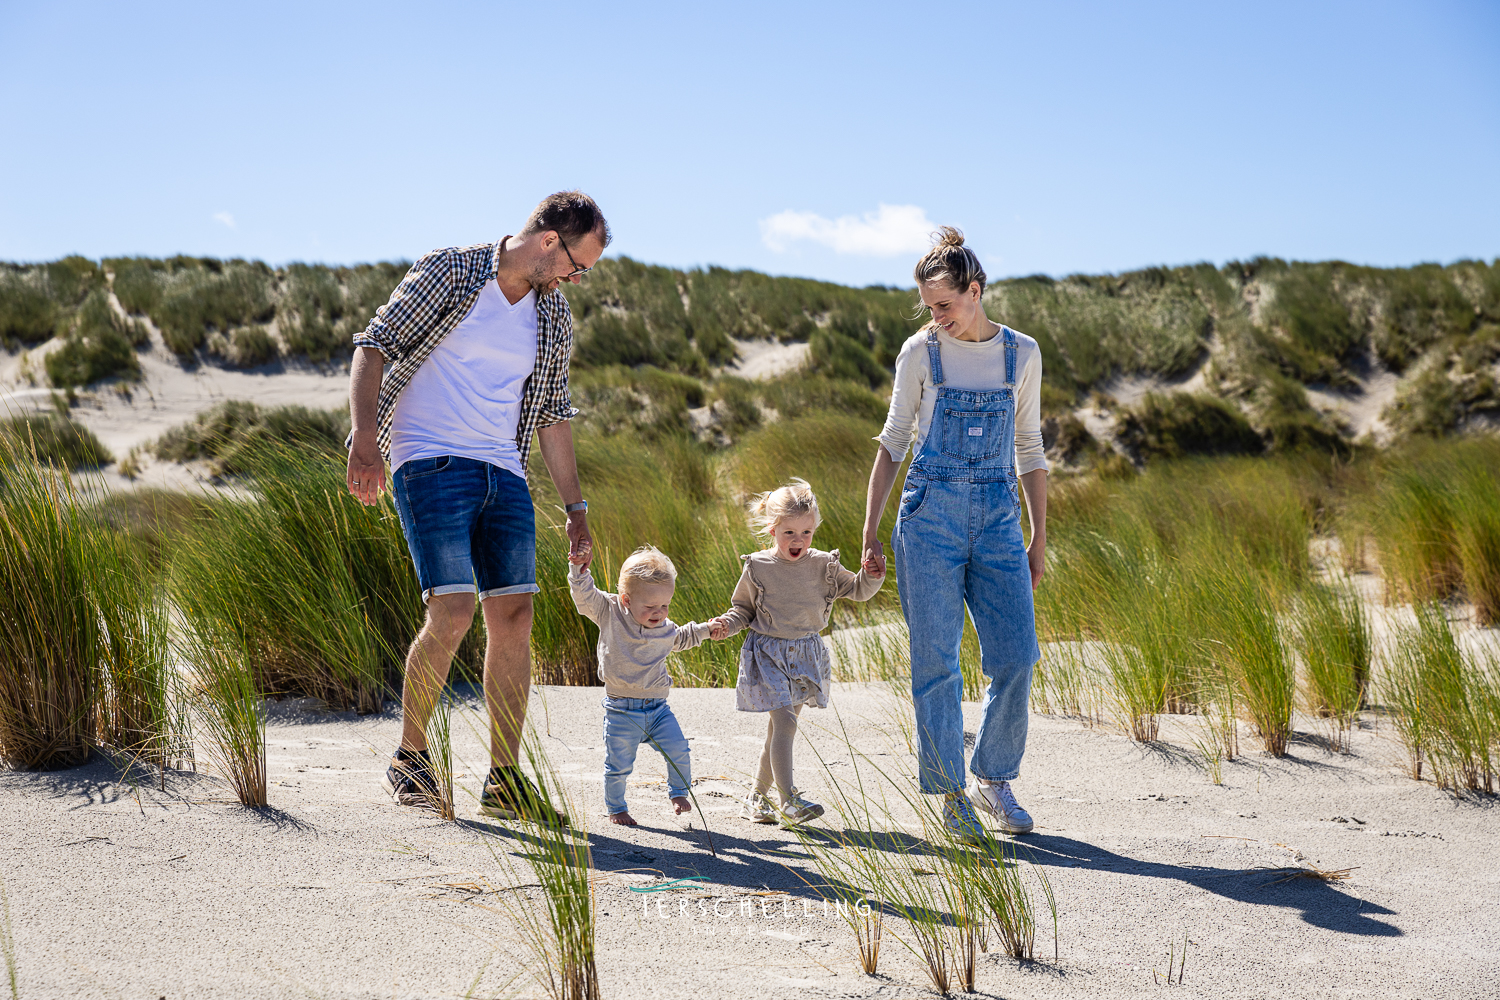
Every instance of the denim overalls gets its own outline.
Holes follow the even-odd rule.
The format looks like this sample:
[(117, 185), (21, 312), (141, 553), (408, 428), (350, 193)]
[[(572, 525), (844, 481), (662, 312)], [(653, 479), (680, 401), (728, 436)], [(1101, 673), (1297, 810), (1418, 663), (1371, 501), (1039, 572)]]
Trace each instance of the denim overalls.
[(1014, 432), (1017, 343), (1013, 331), (1002, 326), (1006, 387), (987, 392), (946, 388), (936, 331), (928, 333), (927, 346), (937, 396), (927, 437), (909, 469), (891, 542), (901, 604), (910, 632), (913, 697), (919, 740), (920, 783), (923, 793), (958, 792), (965, 788), (960, 647), (966, 603), (980, 642), (982, 671), (989, 679), (970, 768), (979, 778), (1015, 780), (1025, 747), (1032, 668), (1039, 659), (1030, 574), (1020, 528)]

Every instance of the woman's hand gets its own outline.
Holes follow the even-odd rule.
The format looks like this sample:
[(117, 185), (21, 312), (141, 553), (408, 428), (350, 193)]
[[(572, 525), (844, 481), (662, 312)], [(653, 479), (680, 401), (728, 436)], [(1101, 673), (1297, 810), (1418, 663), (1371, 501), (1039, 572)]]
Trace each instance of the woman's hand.
[(1033, 592), (1037, 589), (1045, 571), (1045, 536), (1034, 536), (1032, 542), (1026, 550)]
[(865, 572), (872, 577), (882, 577), (886, 571), (886, 559), (881, 542), (877, 536), (870, 535), (865, 538), (864, 557), (862, 563)]

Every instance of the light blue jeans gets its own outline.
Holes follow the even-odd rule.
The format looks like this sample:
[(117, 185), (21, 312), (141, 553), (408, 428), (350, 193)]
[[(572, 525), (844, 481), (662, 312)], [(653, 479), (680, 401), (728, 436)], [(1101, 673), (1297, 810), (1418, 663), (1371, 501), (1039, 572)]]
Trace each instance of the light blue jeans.
[(918, 733), (920, 786), (923, 793), (946, 793), (965, 789), (961, 674), (959, 656), (966, 605), (976, 628), (981, 650), (981, 670), (989, 680), (969, 770), (987, 780), (1012, 780), (1018, 777), (1028, 731), (1029, 692), (1033, 666), (1039, 660), (1029, 568), (1021, 536), (1014, 480), (981, 481), (924, 477), (910, 474), (902, 494), (900, 518), (891, 538), (900, 600), (910, 633), (913, 702)]
[(607, 697), (602, 702), (605, 710), (603, 728), (605, 752), (604, 794), (607, 811), (612, 815), (627, 811), (625, 796), (628, 776), (632, 773), (639, 745), (646, 741), (660, 751), (667, 762), (669, 797), (687, 796), (691, 781), (689, 745), (674, 714), (665, 699), (642, 699)]

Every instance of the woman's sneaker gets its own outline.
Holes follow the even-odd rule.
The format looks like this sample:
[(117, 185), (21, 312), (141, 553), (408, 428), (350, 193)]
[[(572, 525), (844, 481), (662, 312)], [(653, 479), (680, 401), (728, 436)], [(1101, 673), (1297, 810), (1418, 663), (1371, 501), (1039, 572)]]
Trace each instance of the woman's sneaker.
[(767, 795), (763, 793), (753, 792), (742, 804), (741, 817), (752, 822), (766, 824), (775, 823), (778, 817), (777, 810)]
[(400, 805), (427, 808), (434, 808), (436, 782), (432, 773), (430, 758), (427, 751), (398, 750), (382, 780), (382, 786)]
[(486, 780), (478, 810), (483, 815), (510, 820), (520, 820), (537, 823), (541, 825), (567, 827), (569, 823), (568, 816), (553, 807), (523, 772), (518, 767), (492, 768)]
[(945, 797), (943, 815), (945, 828), (949, 835), (962, 842), (974, 846), (982, 846), (989, 842), (990, 837), (979, 818), (975, 815), (968, 799), (962, 792), (950, 792)]
[(1018, 803), (1008, 781), (987, 782), (979, 781), (969, 797), (975, 807), (993, 817), (1003, 832), (1014, 835), (1021, 835), (1031, 832), (1034, 824), (1031, 816)]
[(776, 810), (776, 822), (786, 830), (824, 815), (824, 806), (805, 799), (794, 787), (784, 802)]

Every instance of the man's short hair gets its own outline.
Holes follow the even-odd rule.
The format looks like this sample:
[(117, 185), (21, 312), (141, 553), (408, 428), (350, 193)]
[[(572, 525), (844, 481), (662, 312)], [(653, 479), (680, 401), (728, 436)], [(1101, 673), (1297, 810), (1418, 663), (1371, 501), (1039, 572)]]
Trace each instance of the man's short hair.
[(521, 236), (550, 231), (558, 233), (565, 242), (576, 241), (592, 234), (599, 238), (602, 247), (607, 247), (613, 238), (608, 224), (595, 201), (579, 190), (554, 193), (544, 199), (531, 214), (521, 231)]

